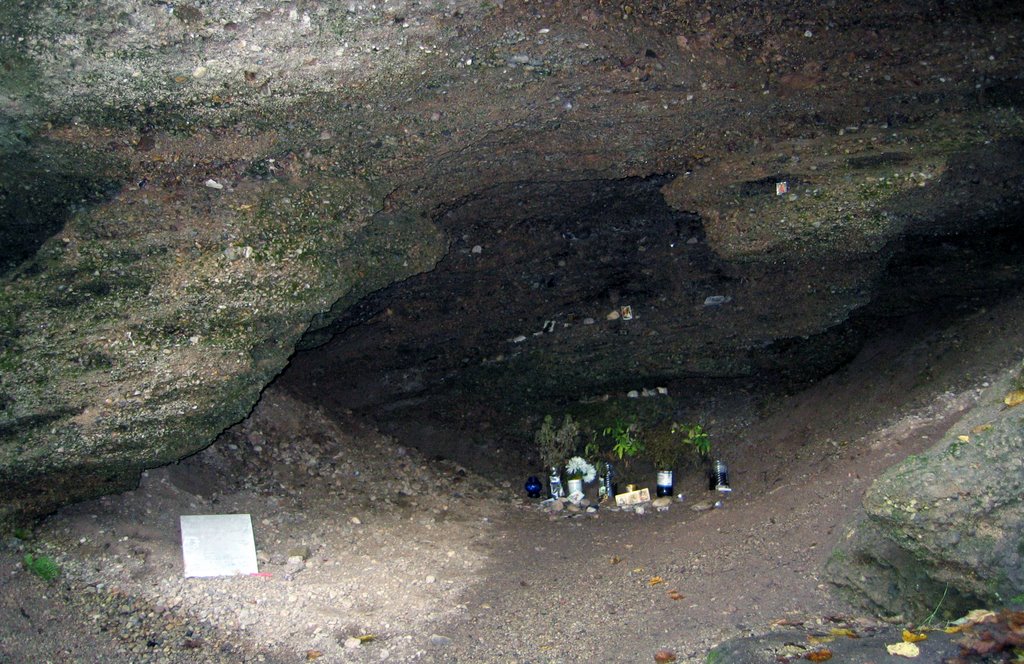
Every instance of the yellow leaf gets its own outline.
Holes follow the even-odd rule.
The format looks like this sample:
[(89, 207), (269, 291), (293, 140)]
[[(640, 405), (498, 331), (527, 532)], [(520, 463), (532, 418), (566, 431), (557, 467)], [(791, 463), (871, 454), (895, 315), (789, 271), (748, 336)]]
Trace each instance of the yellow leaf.
[(615, 565), (621, 562), (623, 560), (618, 556), (612, 556), (610, 559), (610, 564)]
[(1003, 402), (1009, 407), (1014, 407), (1023, 403), (1024, 403), (1024, 390), (1013, 390), (1006, 395)]
[(355, 637), (362, 643), (371, 642), (375, 640), (376, 636), (372, 634), (367, 634), (361, 635)]
[(914, 643), (925, 640), (927, 639), (927, 635), (923, 633), (918, 633), (916, 634), (910, 631), (911, 630), (904, 629), (902, 633), (902, 637), (905, 642), (910, 643)]
[(808, 637), (808, 643), (815, 645), (821, 644), (828, 643), (834, 640), (834, 636), (818, 636), (812, 635)]
[(910, 658), (914, 658), (920, 656), (920, 649), (915, 643), (901, 642), (896, 644), (888, 645), (886, 647), (889, 654), (899, 656)]
[(966, 435), (959, 435), (957, 439), (963, 442), (970, 442), (970, 437)]
[(834, 628), (830, 631), (830, 635), (836, 637), (859, 638), (858, 634), (852, 630), (847, 628)]
[(659, 584), (664, 583), (664, 579), (659, 576), (654, 576), (649, 579), (648, 584), (650, 586), (654, 586)]
[(971, 432), (975, 434), (979, 434), (989, 430), (992, 428), (992, 424), (988, 423), (980, 425), (972, 428)]
[(952, 634), (960, 632), (963, 626), (961, 625), (952, 625), (954, 626), (949, 626), (944, 629), (944, 633), (948, 634)]
[(981, 609), (976, 609), (971, 611), (967, 614), (965, 622), (974, 623), (980, 623), (991, 617), (995, 617), (995, 613), (989, 610)]

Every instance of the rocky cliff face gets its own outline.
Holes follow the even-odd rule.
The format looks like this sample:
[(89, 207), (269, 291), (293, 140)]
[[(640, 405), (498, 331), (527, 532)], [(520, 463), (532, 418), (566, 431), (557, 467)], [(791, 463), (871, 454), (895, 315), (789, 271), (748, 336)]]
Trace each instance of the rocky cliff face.
[(962, 6), (939, 3), (533, 3), (297, 2), (264, 6), (215, 0), (175, 5), (115, 0), (69, 4), (52, 1), (1, 9), (0, 124), (3, 298), (0, 302), (0, 522), (131, 484), (140, 470), (193, 453), (247, 413), (263, 388), (301, 347), (285, 379), (295, 390), (381, 419), (398, 431), (434, 427), (473, 440), (466, 422), (520, 431), (552, 407), (665, 386), (679, 408), (694, 385), (708, 380), (800, 382), (837, 367), (880, 320), (912, 309), (1010, 293), (1024, 280), (1020, 217), (1024, 178), (1021, 10), (1010, 2)]

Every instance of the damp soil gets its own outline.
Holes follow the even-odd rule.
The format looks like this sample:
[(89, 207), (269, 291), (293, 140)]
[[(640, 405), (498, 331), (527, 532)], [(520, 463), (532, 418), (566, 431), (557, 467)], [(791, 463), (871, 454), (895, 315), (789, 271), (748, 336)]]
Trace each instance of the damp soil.
[[(886, 467), (937, 442), (953, 422), (975, 403), (990, 377), (1024, 357), (1024, 302), (1018, 299), (971, 312), (950, 312), (907, 321), (868, 343), (851, 364), (803, 391), (780, 399), (731, 441), (717, 441), (731, 465), (733, 492), (716, 508), (700, 471), (685, 472), (676, 483), (677, 499), (664, 512), (647, 508), (644, 514), (602, 508), (592, 514), (549, 513), (523, 493), (519, 467), (486, 477), (448, 460), (427, 457), (345, 412), (325, 412), (272, 385), (248, 419), (222, 435), (210, 448), (177, 464), (148, 471), (137, 490), (64, 508), (28, 532), (6, 536), (0, 554), (0, 662), (376, 662), (644, 662), (666, 648), (682, 662), (702, 662), (713, 645), (730, 638), (768, 633), (780, 625), (828, 625), (837, 620), (878, 623), (835, 591), (820, 570), (858, 510), (864, 491)], [(181, 514), (246, 513), (252, 516), (261, 575), (207, 579), (184, 578), (177, 519)], [(23, 567), (24, 553), (50, 556), (61, 566), (61, 578), (46, 583)]]

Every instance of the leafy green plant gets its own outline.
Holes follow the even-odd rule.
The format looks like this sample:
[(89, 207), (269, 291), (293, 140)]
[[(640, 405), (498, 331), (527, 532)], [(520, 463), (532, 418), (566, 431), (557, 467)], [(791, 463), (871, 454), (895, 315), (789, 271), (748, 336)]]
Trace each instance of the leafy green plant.
[(671, 431), (679, 440), (682, 445), (692, 447), (702, 458), (706, 458), (710, 455), (711, 449), (710, 437), (701, 424), (689, 424), (673, 423), (671, 427)]
[(614, 424), (604, 429), (603, 433), (614, 441), (611, 452), (620, 460), (627, 460), (637, 456), (644, 451), (644, 444), (636, 432), (636, 423), (632, 421), (616, 420)]
[(556, 428), (553, 417), (549, 414), (545, 417), (540, 428), (536, 433), (534, 438), (540, 458), (546, 469), (561, 465), (576, 450), (580, 428), (568, 413), (563, 419), (561, 424)]
[(27, 570), (33, 574), (46, 581), (52, 581), (56, 579), (60, 576), (61, 572), (59, 565), (51, 557), (44, 555), (25, 554), (23, 558), (23, 562)]

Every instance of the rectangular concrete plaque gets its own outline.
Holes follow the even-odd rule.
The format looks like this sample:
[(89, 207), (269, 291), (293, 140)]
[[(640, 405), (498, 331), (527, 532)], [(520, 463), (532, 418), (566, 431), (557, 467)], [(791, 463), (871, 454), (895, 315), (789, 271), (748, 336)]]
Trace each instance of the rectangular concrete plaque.
[(181, 515), (180, 520), (185, 577), (207, 577), (254, 574), (258, 572), (258, 567), (250, 514), (224, 514), (220, 515)]

